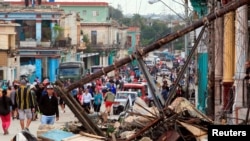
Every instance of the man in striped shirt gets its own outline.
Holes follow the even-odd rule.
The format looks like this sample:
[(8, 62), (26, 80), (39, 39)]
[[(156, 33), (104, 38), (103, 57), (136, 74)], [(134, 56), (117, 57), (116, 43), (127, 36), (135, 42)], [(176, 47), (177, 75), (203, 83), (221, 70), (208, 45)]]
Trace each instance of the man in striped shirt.
[[(20, 123), (22, 130), (26, 129), (27, 131), (32, 120), (32, 111), (36, 110), (34, 109), (35, 103), (35, 99), (31, 93), (30, 89), (26, 86), (26, 82), (25, 80), (21, 80), (21, 82), (20, 87), (16, 90), (15, 99), (15, 106), (17, 107), (20, 121)], [(24, 123), (25, 117), (26, 115), (27, 120), (26, 125), (26, 127)]]

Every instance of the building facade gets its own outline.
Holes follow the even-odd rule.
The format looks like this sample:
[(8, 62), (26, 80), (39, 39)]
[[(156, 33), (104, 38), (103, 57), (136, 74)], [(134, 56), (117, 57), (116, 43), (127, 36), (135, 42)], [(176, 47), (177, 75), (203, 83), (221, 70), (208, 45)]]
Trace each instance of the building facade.
[(0, 81), (3, 80), (8, 80), (13, 81), (16, 77), (19, 64), (19, 57), (18, 53), (16, 49), (16, 42), (15, 44), (16, 38), (16, 27), (21, 26), (18, 24), (12, 23), (10, 22), (0, 21), (0, 57), (1, 55), (0, 64)]
[(60, 31), (55, 27), (60, 27), (59, 21), (64, 12), (60, 9), (55, 7), (35, 7), (27, 8), (23, 3), (19, 2), (14, 2), (3, 5), (5, 8), (0, 8), (0, 20), (8, 22), (15, 23), (19, 24), (21, 26), (16, 27), (15, 31), (17, 32), (15, 40), (15, 45), (17, 49), (20, 59), (19, 60), (20, 65), (16, 73), (17, 74), (15, 79), (20, 79), (20, 76), (26, 76), (31, 83), (37, 78), (41, 80), (45, 78), (49, 78), (51, 82), (54, 82), (56, 78), (56, 69), (58, 65), (61, 60), (61, 56), (63, 55), (67, 56), (69, 48), (67, 45), (67, 40), (60, 38), (58, 41), (59, 33)]

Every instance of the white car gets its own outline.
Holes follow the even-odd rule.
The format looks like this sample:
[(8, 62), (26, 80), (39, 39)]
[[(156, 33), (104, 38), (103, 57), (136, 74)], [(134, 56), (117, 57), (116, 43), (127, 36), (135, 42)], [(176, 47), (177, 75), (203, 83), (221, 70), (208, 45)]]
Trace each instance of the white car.
[(127, 91), (118, 91), (116, 94), (113, 105), (112, 106), (113, 115), (118, 115), (122, 112), (126, 110), (132, 106), (133, 104), (133, 103), (138, 95), (138, 93), (137, 92)]
[(169, 69), (164, 68), (162, 69), (161, 70), (159, 73), (160, 76), (170, 76), (171, 72)]

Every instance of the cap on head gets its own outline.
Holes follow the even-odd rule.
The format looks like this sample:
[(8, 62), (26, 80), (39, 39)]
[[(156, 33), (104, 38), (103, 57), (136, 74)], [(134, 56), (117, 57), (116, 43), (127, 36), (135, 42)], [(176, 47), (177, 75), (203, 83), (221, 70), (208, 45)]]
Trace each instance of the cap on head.
[(54, 88), (53, 85), (49, 84), (49, 86), (48, 84), (46, 88), (49, 89), (53, 89)]

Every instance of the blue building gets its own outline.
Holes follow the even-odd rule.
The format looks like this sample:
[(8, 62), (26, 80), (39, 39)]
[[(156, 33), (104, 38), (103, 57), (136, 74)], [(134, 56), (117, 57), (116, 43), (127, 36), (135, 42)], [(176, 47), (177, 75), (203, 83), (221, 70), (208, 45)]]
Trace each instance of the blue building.
[(64, 13), (61, 9), (54, 7), (25, 7), (24, 2), (16, 2), (15, 4), (7, 3), (4, 6), (4, 8), (0, 8), (0, 20), (4, 21), (8, 21), (12, 23), (17, 23), (21, 25), (16, 28), (16, 46), (20, 60), (20, 68), (17, 69), (17, 80), (22, 75), (26, 75), (31, 83), (38, 77), (41, 81), (45, 78), (49, 78), (52, 83), (56, 80), (56, 70), (61, 60), (66, 58), (70, 52), (71, 46), (69, 49), (69, 38), (60, 38), (58, 41), (59, 29), (58, 25), (60, 18)]

